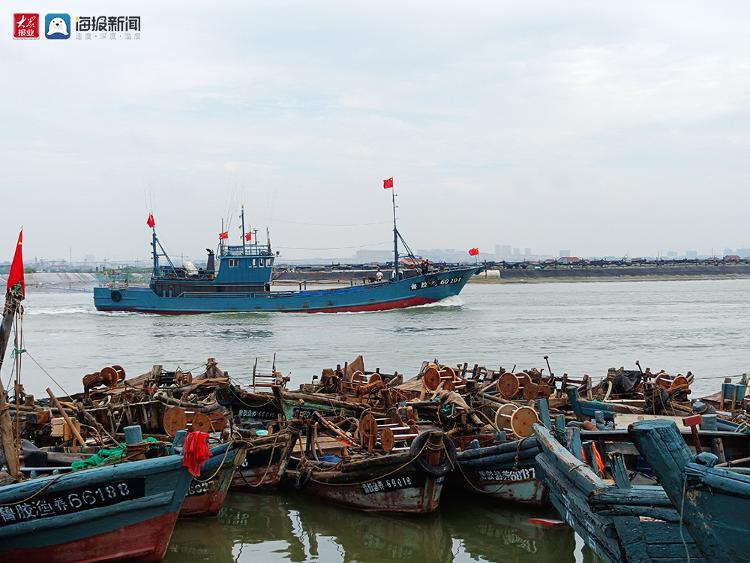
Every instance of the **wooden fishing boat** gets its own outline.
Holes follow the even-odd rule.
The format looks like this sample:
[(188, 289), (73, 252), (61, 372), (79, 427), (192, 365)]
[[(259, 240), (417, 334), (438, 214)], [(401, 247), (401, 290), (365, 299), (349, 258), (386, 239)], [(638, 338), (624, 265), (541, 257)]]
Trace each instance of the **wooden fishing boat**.
[[(445, 463), (430, 461), (430, 453), (417, 452), (392, 453), (377, 459), (367, 458), (348, 462), (343, 460), (304, 466), (297, 464), (296, 468), (287, 471), (288, 479), (305, 492), (335, 503), (367, 511), (401, 513), (433, 513), (438, 507), (444, 479), (449, 469)], [(443, 433), (435, 433), (433, 439), (434, 447), (440, 448)]]
[(611, 459), (613, 478), (609, 479), (600, 476), (592, 442), (586, 442), (592, 466), (582, 461), (580, 439), (573, 439), (571, 447), (577, 456), (564, 447), (550, 430), (540, 424), (535, 424), (534, 430), (542, 452), (536, 457), (539, 468), (548, 488), (552, 503), (565, 520), (597, 555), (608, 562), (637, 561), (685, 561), (686, 555), (693, 561), (704, 561), (693, 539), (680, 531), (680, 515), (663, 489), (657, 485), (641, 485), (633, 483), (620, 455), (615, 453)]
[(156, 561), (163, 559), (179, 512), (191, 481), (191, 476), (182, 465), (182, 456), (172, 455), (164, 457), (103, 467), (55, 476), (39, 478), (0, 487), (0, 559), (5, 563), (40, 561), (59, 563), (79, 561), (113, 561), (117, 560)]
[(245, 442), (228, 442), (211, 447), (211, 457), (201, 465), (201, 475), (192, 479), (187, 495), (180, 511), (179, 517), (204, 517), (217, 515), (224, 503), (234, 475), (235, 471), (244, 461), (246, 448)]
[(479, 440), (475, 441), (473, 446), (458, 449), (457, 458), (457, 470), (451, 474), (451, 480), (459, 483), (469, 490), (492, 498), (499, 501), (527, 505), (542, 506), (548, 502), (547, 486), (539, 479), (536, 457), (540, 451), (535, 437), (521, 439), (481, 446)]
[(360, 421), (348, 417), (337, 423), (315, 412), (306, 422), (308, 426), (307, 433), (301, 438), (300, 451), (293, 454), (286, 477), (297, 489), (336, 503), (367, 511), (406, 513), (429, 513), (437, 509), (445, 477), (455, 464), (455, 447), (446, 434), (438, 430), (426, 430), (421, 432), (416, 428), (396, 423), (378, 425), (377, 419), (370, 414)]
[(246, 439), (247, 450), (244, 459), (237, 467), (230, 486), (235, 489), (254, 490), (271, 488), (279, 485), (284, 477), (288, 462), (300, 432), (290, 425), (271, 435), (250, 438)]
[(664, 420), (652, 420), (635, 423), (628, 430), (639, 451), (654, 471), (672, 503), (679, 512), (680, 519), (706, 560), (721, 561), (746, 560), (750, 552), (750, 522), (746, 516), (750, 505), (750, 471), (746, 466), (750, 459), (746, 457), (738, 465), (744, 462), (744, 467), (736, 467), (728, 462), (719, 465), (719, 457), (712, 453), (702, 452), (696, 455), (686, 445), (676, 425), (672, 422)]

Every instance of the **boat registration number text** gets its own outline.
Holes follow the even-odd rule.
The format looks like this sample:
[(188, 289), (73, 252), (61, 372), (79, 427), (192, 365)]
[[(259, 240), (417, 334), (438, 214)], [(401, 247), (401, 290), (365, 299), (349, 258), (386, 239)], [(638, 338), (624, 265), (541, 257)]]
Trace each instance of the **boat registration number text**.
[(395, 490), (420, 487), (424, 485), (425, 481), (424, 477), (417, 474), (410, 474), (406, 475), (396, 476), (372, 481), (362, 484), (362, 489), (365, 495), (392, 491)]
[(535, 468), (522, 468), (524, 469), (512, 470), (480, 470), (476, 472), (480, 481), (512, 481), (510, 482), (531, 480), (535, 478)]
[(122, 480), (96, 486), (73, 488), (57, 492), (38, 495), (26, 501), (10, 505), (0, 505), (0, 527), (51, 517), (76, 513), (91, 509), (113, 505), (123, 502), (144, 497), (145, 493), (145, 479), (140, 478)]
[(459, 283), (461, 280), (461, 276), (456, 276), (449, 278), (439, 279), (435, 277), (428, 278), (423, 281), (419, 282), (415, 282), (410, 284), (410, 289), (411, 291), (435, 287), (451, 285)]

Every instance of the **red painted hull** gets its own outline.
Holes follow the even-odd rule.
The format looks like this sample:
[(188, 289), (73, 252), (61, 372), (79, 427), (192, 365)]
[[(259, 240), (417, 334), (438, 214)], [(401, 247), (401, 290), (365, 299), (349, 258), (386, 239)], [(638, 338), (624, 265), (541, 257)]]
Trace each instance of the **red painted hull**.
[(163, 515), (134, 525), (121, 528), (93, 537), (45, 547), (33, 547), (4, 552), (0, 556), (2, 563), (32, 563), (36, 562), (53, 563), (78, 563), (112, 561), (161, 561), (165, 556), (178, 514), (176, 512)]
[(349, 306), (315, 309), (309, 309), (300, 312), (317, 313), (321, 312), (326, 313), (353, 312), (366, 312), (390, 310), (410, 307), (427, 304), (434, 302), (436, 300), (422, 297), (413, 297), (392, 301), (368, 304), (367, 305)]
[[(330, 313), (353, 312), (370, 312), (391, 310), (405, 308), (432, 303), (438, 300), (421, 297), (412, 297), (404, 299), (354, 306), (347, 306), (311, 309), (292, 309), (288, 310), (282, 309), (273, 312), (292, 313)], [(150, 314), (165, 315), (201, 314), (209, 313), (212, 311), (144, 311), (134, 308), (121, 308), (119, 309), (108, 309), (107, 312), (138, 312)], [(266, 313), (269, 311), (259, 311), (258, 312)]]
[(187, 496), (184, 501), (179, 514), (180, 518), (187, 517), (208, 517), (217, 515), (225, 502), (227, 490), (219, 490), (199, 495)]

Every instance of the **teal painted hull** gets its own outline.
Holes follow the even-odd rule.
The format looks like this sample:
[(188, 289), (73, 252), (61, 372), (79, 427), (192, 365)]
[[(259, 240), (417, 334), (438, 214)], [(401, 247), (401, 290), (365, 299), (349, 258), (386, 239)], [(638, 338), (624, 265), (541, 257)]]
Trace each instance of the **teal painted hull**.
[[(182, 466), (182, 455), (159, 458), (91, 469), (59, 476), (42, 478), (0, 487), (0, 558), (3, 562), (36, 560), (53, 561), (86, 560), (93, 561), (138, 558), (145, 560), (159, 559), (159, 550), (165, 549), (174, 523), (191, 481), (191, 476)], [(145, 530), (143, 524), (157, 523), (162, 537), (168, 531), (166, 538), (153, 538), (158, 545), (149, 546), (145, 536), (140, 547), (134, 543), (132, 548), (111, 543), (122, 529)], [(80, 549), (80, 553), (68, 553), (72, 549)]]
[(717, 460), (716, 456), (706, 453), (696, 456), (689, 450), (675, 424), (665, 420), (653, 420), (632, 424), (629, 431), (638, 449), (654, 471), (676, 509), (681, 512), (681, 519), (686, 529), (685, 535), (689, 535), (696, 543), (705, 558), (710, 561), (729, 561), (748, 560), (750, 556), (750, 520), (747, 515), (750, 508), (750, 477), (724, 468), (711, 467)]
[(214, 293), (186, 293), (173, 297), (162, 297), (150, 289), (136, 287), (116, 289), (102, 287), (94, 289), (94, 300), (96, 308), (101, 311), (128, 311), (163, 314), (213, 313), (218, 312), (358, 312), (388, 310), (432, 303), (457, 295), (472, 276), (482, 271), (482, 267), (476, 266), (420, 275), (395, 282), (376, 283), (343, 288), (302, 291), (280, 291), (249, 293), (218, 292)]

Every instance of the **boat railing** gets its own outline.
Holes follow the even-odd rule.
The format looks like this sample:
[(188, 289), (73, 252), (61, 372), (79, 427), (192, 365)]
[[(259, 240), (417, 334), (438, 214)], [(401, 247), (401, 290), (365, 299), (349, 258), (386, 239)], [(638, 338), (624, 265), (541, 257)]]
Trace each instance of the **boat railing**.
[(268, 257), (273, 256), (273, 252), (266, 247), (255, 246), (255, 245), (243, 247), (239, 245), (237, 246), (224, 246), (221, 252), (221, 256), (237, 256), (258, 257)]

